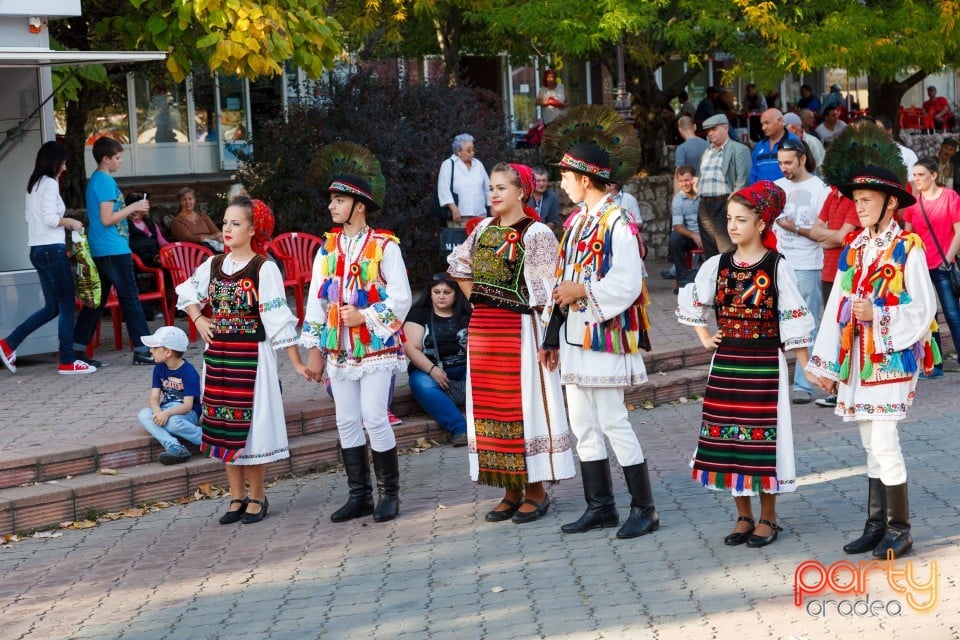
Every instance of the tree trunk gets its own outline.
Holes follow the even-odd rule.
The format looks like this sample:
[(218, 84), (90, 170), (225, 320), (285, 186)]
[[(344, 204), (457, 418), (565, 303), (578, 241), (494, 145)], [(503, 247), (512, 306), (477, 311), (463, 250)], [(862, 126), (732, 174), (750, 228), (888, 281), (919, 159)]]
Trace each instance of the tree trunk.
[(883, 116), (889, 119), (893, 126), (893, 134), (896, 139), (900, 129), (899, 120), (899, 111), (902, 98), (911, 87), (920, 82), (929, 74), (921, 69), (901, 81), (881, 81), (876, 77), (868, 75), (869, 109), (871, 116)]
[(434, 25), (439, 48), (440, 48), (443, 67), (443, 78), (448, 86), (457, 86), (460, 80), (461, 46), (461, 39), (463, 24), (463, 12), (459, 7), (451, 6), (444, 19), (434, 18)]
[(86, 182), (85, 167), (85, 156), (86, 146), (85, 125), (87, 120), (90, 89), (85, 84), (79, 93), (79, 100), (66, 103), (66, 127), (65, 142), (70, 150), (72, 161), (68, 162), (66, 171), (62, 180), (62, 191), (67, 208), (85, 209), (85, 186)]

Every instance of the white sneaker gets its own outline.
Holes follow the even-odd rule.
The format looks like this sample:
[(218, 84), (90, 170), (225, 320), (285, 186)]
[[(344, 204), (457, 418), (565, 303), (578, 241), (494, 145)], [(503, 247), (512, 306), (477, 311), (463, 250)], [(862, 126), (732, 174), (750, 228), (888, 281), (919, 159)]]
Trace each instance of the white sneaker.
[(15, 351), (10, 348), (6, 340), (0, 339), (0, 359), (12, 374), (16, 372), (16, 365), (15, 367), (16, 356)]
[(81, 360), (77, 360), (70, 364), (60, 364), (58, 367), (58, 373), (62, 375), (71, 375), (92, 373), (97, 371), (97, 368), (87, 364)]

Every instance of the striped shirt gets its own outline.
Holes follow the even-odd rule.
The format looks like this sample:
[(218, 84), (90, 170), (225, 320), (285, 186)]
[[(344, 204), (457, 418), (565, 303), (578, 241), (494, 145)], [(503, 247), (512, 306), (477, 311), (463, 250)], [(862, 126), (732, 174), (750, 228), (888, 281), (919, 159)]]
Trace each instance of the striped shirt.
[(701, 197), (717, 197), (729, 195), (730, 192), (724, 175), (722, 171), (723, 154), (729, 140), (719, 149), (711, 145), (703, 152), (699, 175), (699, 193)]

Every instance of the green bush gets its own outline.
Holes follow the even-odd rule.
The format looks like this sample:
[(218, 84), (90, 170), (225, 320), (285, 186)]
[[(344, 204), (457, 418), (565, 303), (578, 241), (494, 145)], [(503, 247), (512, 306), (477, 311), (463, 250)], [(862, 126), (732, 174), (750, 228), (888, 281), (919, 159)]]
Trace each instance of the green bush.
[(320, 147), (329, 142), (347, 140), (366, 146), (379, 158), (386, 181), (385, 203), (379, 215), (370, 220), (372, 226), (392, 230), (399, 238), (412, 284), (425, 283), (431, 274), (446, 268), (445, 260), (438, 255), (438, 233), (441, 223), (430, 214), (436, 191), (436, 177), (442, 162), (451, 155), (453, 136), (466, 131), (475, 137), (478, 157), (489, 171), (495, 163), (511, 159), (510, 140), (499, 95), (478, 88), (406, 84), (401, 87), (396, 79), (361, 73), (333, 86), (323, 105), (291, 108), (285, 116), (266, 123), (259, 138), (253, 141), (255, 157), (243, 167), (238, 177), (255, 196), (271, 204), (277, 220), (277, 232), (300, 230), (319, 234), (332, 228), (322, 185), (308, 185), (305, 178), (308, 165)]

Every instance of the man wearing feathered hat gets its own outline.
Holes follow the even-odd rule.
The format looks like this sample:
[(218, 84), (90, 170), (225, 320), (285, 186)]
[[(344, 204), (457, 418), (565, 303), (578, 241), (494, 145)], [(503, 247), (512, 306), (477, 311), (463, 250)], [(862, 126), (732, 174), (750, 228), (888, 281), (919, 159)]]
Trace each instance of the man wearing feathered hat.
[[(309, 349), (309, 369), (319, 383), (326, 368), (335, 404), (337, 426), (349, 490), (348, 501), (330, 516), (335, 523), (372, 514), (376, 522), (392, 520), (399, 512), (399, 474), (396, 440), (388, 418), (388, 401), (393, 376), (407, 369), (401, 338), (401, 324), (411, 305), (411, 292), (398, 240), (391, 232), (368, 227), (367, 219), (380, 210), (386, 186), (377, 159), (366, 149), (353, 143), (337, 143), (325, 146), (311, 164), (308, 176), (313, 184), (320, 186), (330, 197), (329, 210), (334, 223), (341, 226), (326, 234), (315, 261), (300, 343)], [(379, 494), (376, 507), (373, 503), (365, 431), (369, 437)]]
[(633, 128), (608, 109), (592, 106), (577, 108), (555, 122), (548, 130), (541, 149), (546, 157), (555, 157), (562, 176), (561, 186), (572, 201), (584, 204), (569, 220), (561, 245), (552, 304), (543, 312), (550, 320), (539, 359), (552, 371), (559, 364), (566, 389), (570, 425), (576, 436), (587, 509), (577, 521), (563, 525), (562, 532), (576, 533), (620, 524), (614, 500), (605, 435), (621, 464), (632, 499), (629, 518), (618, 531), (617, 538), (634, 538), (654, 531), (659, 527), (646, 460), (624, 406), (624, 389), (648, 380), (640, 349), (649, 349), (641, 260), (636, 223), (606, 194), (605, 185), (628, 178), (636, 168), (639, 145)]
[(898, 209), (913, 204), (915, 200), (902, 186), (905, 172), (896, 145), (882, 130), (872, 127), (851, 127), (840, 135), (828, 151), (824, 174), (843, 194), (854, 201), (863, 231), (848, 234), (839, 261), (839, 271), (828, 301), (807, 371), (817, 378), (817, 385), (838, 397), (835, 412), (846, 421), (857, 421), (867, 458), (868, 491), (866, 524), (862, 535), (844, 546), (844, 552), (855, 554), (871, 552), (875, 558), (899, 557), (912, 549), (905, 463), (898, 436), (898, 423), (905, 418), (921, 371), (930, 372), (940, 356), (930, 336), (937, 303), (919, 236), (902, 230), (894, 217)]

